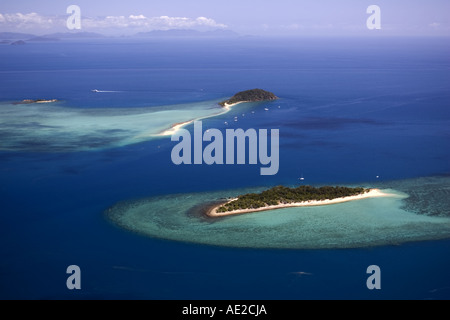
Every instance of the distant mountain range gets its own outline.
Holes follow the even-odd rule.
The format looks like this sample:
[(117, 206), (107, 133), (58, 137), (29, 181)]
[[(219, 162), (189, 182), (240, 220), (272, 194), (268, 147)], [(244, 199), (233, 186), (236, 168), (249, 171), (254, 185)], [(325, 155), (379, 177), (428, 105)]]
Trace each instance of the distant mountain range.
[[(229, 30), (201, 31), (188, 29), (184, 30), (178, 29), (174, 29), (170, 30), (158, 30), (147, 32), (142, 32), (126, 37), (127, 38), (228, 38), (239, 37), (238, 33)], [(57, 41), (65, 39), (87, 39), (110, 38), (115, 38), (113, 37), (109, 37), (98, 33), (90, 32), (77, 32), (55, 33), (39, 36), (33, 34), (8, 32), (0, 32), (0, 43), (5, 43), (14, 42), (19, 40), (26, 41), (40, 42), (47, 41)]]
[(39, 36), (32, 34), (24, 33), (4, 32), (0, 32), (0, 40), (15, 40), (38, 41), (53, 41), (63, 39), (69, 39), (92, 38), (106, 38), (106, 36), (97, 33), (87, 32), (81, 32), (73, 33), (69, 32), (65, 33), (55, 33)]
[(54, 33), (43, 36), (43, 37), (48, 38), (71, 39), (75, 39), (94, 38), (107, 38), (107, 37), (101, 34), (92, 32), (67, 32), (65, 33)]
[(5, 32), (0, 32), (0, 39), (3, 40), (22, 40), (31, 38), (36, 37), (36, 35), (24, 33)]
[(223, 30), (207, 31), (203, 32), (195, 30), (187, 29), (173, 29), (171, 30), (156, 30), (148, 32), (142, 32), (138, 33), (133, 37), (157, 38), (163, 38), (168, 37), (172, 38), (177, 37), (185, 37), (194, 38), (198, 37), (205, 38), (209, 37), (213, 38), (220, 37), (239, 37), (239, 34), (233, 31), (229, 30)]

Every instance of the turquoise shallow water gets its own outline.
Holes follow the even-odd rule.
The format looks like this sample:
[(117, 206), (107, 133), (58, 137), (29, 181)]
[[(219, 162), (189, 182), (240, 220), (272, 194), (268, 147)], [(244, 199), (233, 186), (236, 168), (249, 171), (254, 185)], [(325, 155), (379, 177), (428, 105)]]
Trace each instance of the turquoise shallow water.
[[(422, 194), (407, 202), (409, 194), (393, 189), (382, 189), (389, 197), (363, 199), (344, 203), (323, 206), (287, 208), (220, 218), (210, 218), (202, 217), (202, 204), (217, 201), (221, 198), (255, 190), (240, 190), (170, 195), (120, 203), (107, 210), (106, 216), (120, 226), (143, 235), (165, 239), (214, 245), (235, 247), (264, 248), (320, 249), (329, 248), (350, 248), (398, 244), (413, 241), (442, 239), (450, 237), (450, 217), (443, 215), (439, 217), (431, 216), (430, 206), (426, 199), (429, 194), (435, 193), (445, 197), (445, 191), (450, 187), (450, 179), (446, 177), (434, 177), (432, 183), (428, 183), (427, 194)], [(417, 187), (423, 179), (412, 179), (393, 183), (406, 191)], [(413, 207), (422, 210), (420, 215), (408, 209)], [(436, 196), (433, 201), (441, 202)]]
[(52, 152), (83, 151), (89, 151), (124, 146), (158, 138), (158, 134), (170, 128), (174, 124), (219, 115), (227, 111), (218, 105), (219, 100), (187, 104), (133, 108), (109, 108), (93, 109), (64, 106), (64, 102), (59, 102), (48, 104), (37, 103), (29, 104), (19, 104), (1, 103), (0, 110), (0, 151)]

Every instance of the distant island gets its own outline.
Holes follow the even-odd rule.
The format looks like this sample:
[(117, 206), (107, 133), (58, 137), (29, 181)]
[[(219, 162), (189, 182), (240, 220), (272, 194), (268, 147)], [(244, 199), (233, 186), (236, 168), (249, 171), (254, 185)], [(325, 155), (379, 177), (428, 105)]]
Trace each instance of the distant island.
[(19, 40), (15, 41), (9, 44), (14, 45), (25, 45), (26, 43), (26, 42), (22, 40)]
[(317, 188), (312, 186), (300, 186), (295, 188), (291, 188), (282, 186), (275, 187), (257, 194), (253, 193), (242, 195), (223, 203), (210, 208), (206, 214), (211, 217), (216, 217), (270, 210), (292, 207), (326, 205), (372, 197), (389, 196), (377, 189), (352, 188), (339, 186), (333, 187), (329, 186), (325, 186)]
[(251, 90), (250, 90), (239, 92), (229, 99), (225, 101), (218, 103), (223, 107), (229, 107), (238, 103), (247, 102), (254, 102), (270, 100), (274, 100), (278, 99), (278, 97), (272, 93), (261, 89), (253, 89)]
[(56, 99), (26, 99), (19, 102), (13, 103), (16, 104), (25, 104), (42, 103), (51, 103), (59, 101)]

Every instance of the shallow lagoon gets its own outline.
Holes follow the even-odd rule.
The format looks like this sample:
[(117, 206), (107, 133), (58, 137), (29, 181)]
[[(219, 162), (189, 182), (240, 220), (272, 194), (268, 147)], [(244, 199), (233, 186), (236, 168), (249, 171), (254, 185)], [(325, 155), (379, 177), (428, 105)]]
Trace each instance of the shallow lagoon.
[(71, 107), (66, 107), (63, 102), (59, 102), (48, 104), (35, 103), (31, 104), (22, 104), (4, 103), (0, 105), (0, 151), (67, 152), (96, 150), (117, 147), (138, 143), (154, 138), (177, 123), (205, 118), (225, 113), (228, 109), (223, 108), (218, 105), (219, 100), (186, 104), (133, 108), (99, 108), (95, 109)]

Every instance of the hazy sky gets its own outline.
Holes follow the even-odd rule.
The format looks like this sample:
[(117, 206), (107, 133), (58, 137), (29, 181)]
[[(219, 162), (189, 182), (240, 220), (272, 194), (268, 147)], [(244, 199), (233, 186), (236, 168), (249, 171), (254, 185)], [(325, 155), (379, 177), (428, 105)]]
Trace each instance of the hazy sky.
[[(258, 0), (165, 0), (161, 1), (137, 0), (116, 1), (102, 0), (2, 0), (0, 4), (0, 31), (28, 32), (42, 34), (58, 31), (67, 31), (66, 21), (69, 16), (66, 12), (68, 5), (78, 5), (81, 10), (81, 27), (83, 31), (91, 31), (110, 34), (131, 34), (136, 32), (163, 29), (196, 29), (201, 30), (224, 29), (232, 30), (241, 34), (262, 35), (298, 35), (349, 36), (373, 33), (389, 36), (397, 35), (418, 36), (450, 36), (450, 0), (278, 0), (274, 1)], [(365, 24), (370, 15), (366, 11), (369, 5), (378, 5), (381, 9), (381, 30), (369, 30)]]

